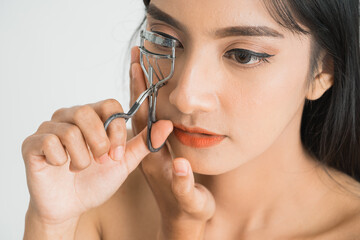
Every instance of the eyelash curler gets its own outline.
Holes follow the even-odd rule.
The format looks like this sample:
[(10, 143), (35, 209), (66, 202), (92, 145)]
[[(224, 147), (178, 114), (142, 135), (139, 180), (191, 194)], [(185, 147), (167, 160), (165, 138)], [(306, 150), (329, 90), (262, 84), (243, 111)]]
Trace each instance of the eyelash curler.
[(165, 142), (158, 148), (153, 148), (151, 140), (151, 132), (152, 126), (156, 121), (156, 106), (158, 91), (161, 87), (165, 85), (169, 79), (173, 76), (175, 67), (175, 49), (180, 46), (180, 42), (174, 39), (163, 36), (157, 33), (144, 30), (140, 31), (140, 65), (148, 81), (147, 84), (147, 89), (139, 97), (127, 113), (118, 113), (114, 114), (107, 119), (104, 124), (105, 131), (111, 122), (112, 121), (117, 118), (124, 118), (126, 122), (135, 115), (143, 102), (148, 98), (149, 102), (149, 110), (147, 126), (148, 129), (147, 134), (147, 143), (148, 149), (152, 152), (157, 152), (164, 146)]

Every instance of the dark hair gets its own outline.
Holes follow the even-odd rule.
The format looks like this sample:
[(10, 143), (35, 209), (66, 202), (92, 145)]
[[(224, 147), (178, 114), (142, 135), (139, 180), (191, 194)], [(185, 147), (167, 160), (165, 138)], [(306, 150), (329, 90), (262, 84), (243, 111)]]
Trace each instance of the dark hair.
[[(314, 101), (306, 100), (303, 112), (301, 126), (301, 137), (302, 143), (309, 153), (318, 160), (321, 165), (333, 168), (347, 174), (360, 183), (360, 87), (359, 19), (359, 0), (264, 0), (265, 5), (272, 16), (281, 26), (295, 33), (302, 34), (310, 34), (315, 42), (313, 54), (319, 55), (315, 48), (324, 49), (333, 60), (334, 78), (333, 86), (324, 93), (322, 97)], [(143, 0), (147, 8), (151, 0)]]

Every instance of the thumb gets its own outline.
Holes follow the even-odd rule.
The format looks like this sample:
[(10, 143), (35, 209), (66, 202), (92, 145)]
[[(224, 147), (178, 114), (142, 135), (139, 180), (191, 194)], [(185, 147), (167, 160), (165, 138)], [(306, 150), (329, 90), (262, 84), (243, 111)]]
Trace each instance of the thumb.
[[(126, 146), (126, 150), (124, 156), (124, 160), (127, 167), (128, 173), (132, 172), (139, 164), (145, 156), (149, 154), (150, 152), (147, 146), (147, 128), (145, 127), (137, 136), (133, 138), (128, 142)], [(151, 136), (151, 140), (155, 148), (160, 147), (166, 140), (169, 135), (173, 129), (173, 125), (171, 121), (167, 120), (158, 120), (153, 126), (153, 130)]]
[(190, 164), (187, 159), (181, 158), (177, 158), (173, 160), (173, 173), (172, 190), (174, 195), (182, 209), (190, 218), (202, 221), (206, 221), (212, 217), (215, 212), (215, 201), (210, 191), (200, 184), (194, 182), (194, 175), (191, 168)]

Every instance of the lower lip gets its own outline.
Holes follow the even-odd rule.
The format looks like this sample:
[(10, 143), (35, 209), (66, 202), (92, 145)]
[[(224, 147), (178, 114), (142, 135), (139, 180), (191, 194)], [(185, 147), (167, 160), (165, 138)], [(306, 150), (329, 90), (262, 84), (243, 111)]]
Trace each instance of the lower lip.
[(218, 144), (223, 140), (224, 140), (225, 136), (220, 136), (210, 135), (195, 133), (190, 133), (174, 127), (173, 133), (181, 143), (187, 146), (193, 147), (196, 148), (204, 148), (213, 146)]

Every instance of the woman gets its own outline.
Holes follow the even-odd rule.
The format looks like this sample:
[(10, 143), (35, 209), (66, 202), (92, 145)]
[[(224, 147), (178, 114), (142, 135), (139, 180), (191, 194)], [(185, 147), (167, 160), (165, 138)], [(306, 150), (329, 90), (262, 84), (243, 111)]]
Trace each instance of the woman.
[[(166, 144), (159, 152), (150, 154), (146, 144), (147, 107), (143, 106), (132, 120), (132, 132), (127, 133), (123, 119), (116, 119), (105, 132), (103, 123), (112, 114), (123, 111), (121, 105), (115, 100), (57, 110), (50, 121), (43, 123), (36, 132), (24, 141), (22, 149), (27, 172), (27, 180), (31, 198), (26, 218), (25, 239), (328, 239), (360, 239), (360, 170), (359, 151), (360, 127), (359, 28), (359, 0), (276, 1), (256, 0), (216, 0), (206, 1), (144, 0), (147, 11), (146, 30), (176, 39), (182, 44), (176, 51), (175, 74), (159, 92), (157, 107), (157, 122), (153, 127), (151, 139), (154, 147), (159, 147), (167, 139)], [(131, 103), (146, 89), (145, 79), (139, 63), (139, 50), (136, 46), (132, 50), (131, 70)]]

